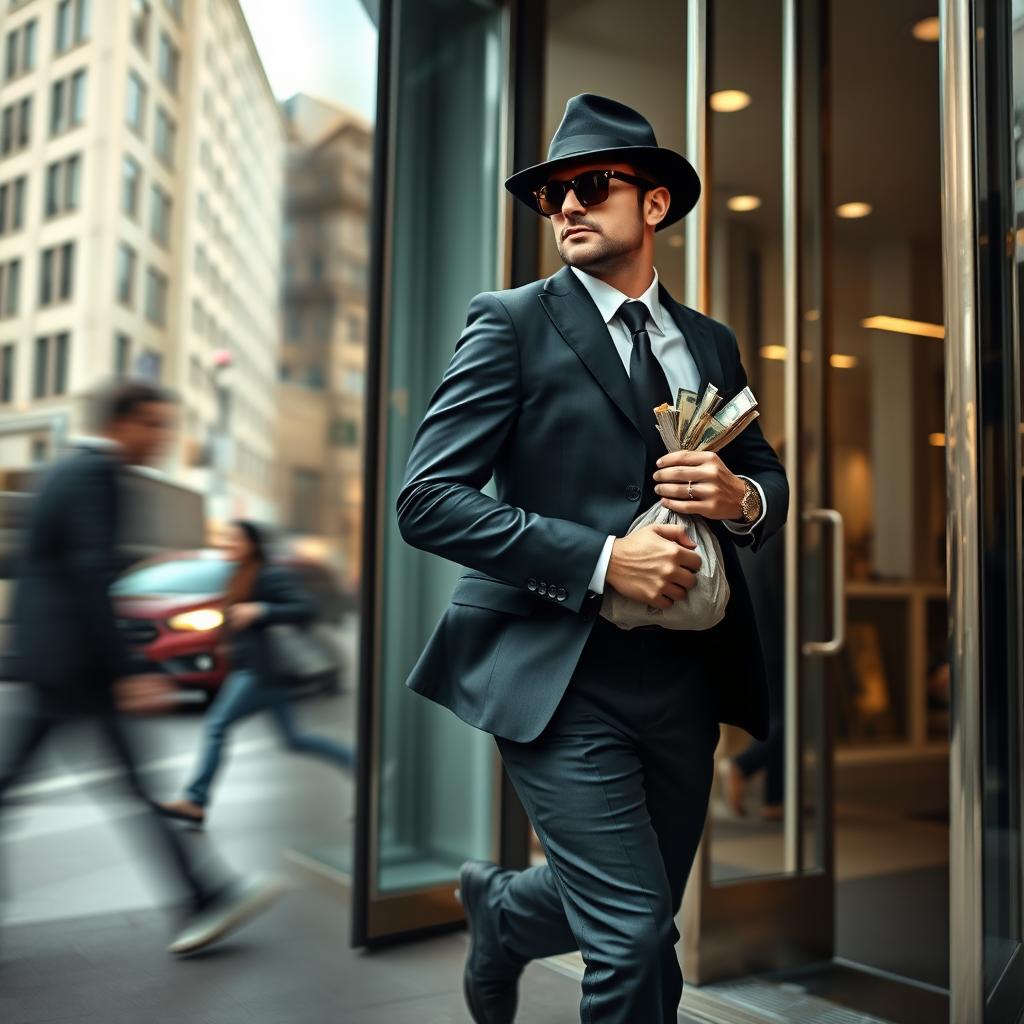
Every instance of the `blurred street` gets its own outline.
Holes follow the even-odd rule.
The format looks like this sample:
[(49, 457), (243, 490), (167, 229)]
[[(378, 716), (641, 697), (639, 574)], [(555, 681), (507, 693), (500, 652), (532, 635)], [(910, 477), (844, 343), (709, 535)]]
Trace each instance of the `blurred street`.
[[(354, 786), (327, 765), (282, 753), (271, 720), (262, 715), (239, 726), (207, 828), (223, 859), (241, 871), (281, 871), (293, 887), (270, 912), (205, 954), (179, 963), (165, 952), (171, 923), (116, 819), (135, 811), (130, 801), (119, 799), (110, 763), (86, 735), (62, 745), (61, 760), (48, 748), (15, 794), (3, 824), (0, 848), (7, 899), (0, 914), (0, 1017), (4, 1024), (235, 1024), (241, 1022), (388, 1024), (467, 1021), (460, 985), (467, 938), (464, 932), (372, 953), (349, 950), (346, 889), (303, 866), (307, 856), (341, 859), (348, 855)], [(148, 781), (155, 796), (173, 796), (195, 760), (201, 715), (184, 712), (139, 723)], [(539, 1023), (575, 1020), (579, 983), (540, 965), (533, 965), (524, 984), (522, 1020)], [(355, 700), (349, 695), (301, 700), (296, 711), (303, 722), (340, 737), (351, 737)], [(0, 686), (0, 714), (11, 714), (19, 696), (15, 686)], [(187, 834), (197, 851), (206, 841), (202, 833)]]

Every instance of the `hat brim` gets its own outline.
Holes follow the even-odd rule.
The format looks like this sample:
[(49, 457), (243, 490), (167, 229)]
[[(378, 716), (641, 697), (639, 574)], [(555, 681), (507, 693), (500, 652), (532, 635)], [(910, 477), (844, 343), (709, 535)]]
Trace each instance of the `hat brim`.
[(662, 147), (633, 146), (595, 150), (569, 155), (540, 163), (513, 174), (505, 182), (505, 189), (539, 215), (533, 191), (550, 179), (552, 173), (565, 166), (596, 160), (631, 163), (640, 171), (651, 175), (658, 185), (666, 187), (671, 195), (669, 210), (655, 230), (660, 230), (680, 220), (694, 207), (701, 193), (700, 180), (692, 165), (680, 154)]

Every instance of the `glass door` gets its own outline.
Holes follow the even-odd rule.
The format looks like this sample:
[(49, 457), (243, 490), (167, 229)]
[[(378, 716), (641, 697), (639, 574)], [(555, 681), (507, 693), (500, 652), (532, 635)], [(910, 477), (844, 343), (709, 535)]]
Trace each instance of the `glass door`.
[(481, 0), (395, 0), (382, 5), (377, 167), (383, 190), (374, 222), (378, 259), (369, 373), (364, 611), (359, 701), (361, 749), (357, 785), (356, 853), (353, 883), (353, 942), (359, 946), (463, 920), (454, 892), (460, 863), (467, 858), (497, 858), (500, 783), (492, 739), (460, 723), (452, 714), (405, 689), (404, 682), (447, 605), (459, 567), (406, 546), (397, 529), (394, 508), (412, 438), (430, 395), (441, 379), (465, 320), (465, 308), (473, 294), (499, 286), (501, 238), (506, 28), (502, 5)]
[[(706, 189), (699, 219), (690, 222), (690, 304), (731, 325), (738, 335), (750, 384), (760, 404), (762, 428), (787, 467), (792, 493), (787, 528), (754, 555), (740, 551), (758, 617), (772, 693), (772, 733), (766, 743), (750, 744), (747, 735), (724, 728), (712, 808), (683, 907), (683, 968), (688, 981), (696, 984), (829, 958), (833, 951), (833, 901), (827, 660), (842, 648), (845, 610), (842, 517), (824, 504), (828, 489), (828, 300), (824, 267), (824, 148), (821, 144), (819, 4), (786, 0), (710, 0), (690, 5), (690, 152), (698, 158)], [(745, 806), (738, 800), (739, 778), (755, 769), (764, 782), (761, 798), (747, 789)], [(700, 997), (691, 987), (683, 1002)]]

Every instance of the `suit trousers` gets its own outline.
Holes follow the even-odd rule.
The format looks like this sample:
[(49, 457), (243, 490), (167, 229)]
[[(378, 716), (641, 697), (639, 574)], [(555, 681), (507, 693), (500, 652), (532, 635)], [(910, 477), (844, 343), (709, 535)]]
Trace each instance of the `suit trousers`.
[(659, 1024), (676, 1021), (683, 980), (674, 946), (679, 937), (674, 921), (704, 825), (713, 774), (713, 757), (720, 731), (712, 700), (713, 679), (697, 632), (688, 637), (657, 627), (624, 631), (598, 617), (563, 699), (546, 729), (531, 743), (497, 740), (502, 759), (546, 853), (547, 864), (498, 876), (489, 895), (491, 912), (496, 915), (502, 958), (511, 973), (530, 960), (578, 949), (586, 964), (580, 1013), (582, 1024)]

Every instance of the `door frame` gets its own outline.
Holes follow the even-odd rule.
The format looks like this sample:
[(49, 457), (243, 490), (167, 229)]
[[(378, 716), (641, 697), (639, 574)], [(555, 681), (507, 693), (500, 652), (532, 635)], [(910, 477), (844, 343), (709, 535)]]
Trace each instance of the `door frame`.
[[(709, 815), (686, 890), (683, 908), (683, 962), (687, 979), (698, 985), (767, 970), (779, 969), (832, 958), (834, 941), (833, 815), (831, 755), (832, 739), (827, 720), (821, 732), (821, 800), (816, 812), (823, 817), (819, 868), (803, 872), (804, 801), (801, 756), (804, 734), (802, 684), (807, 677), (801, 660), (806, 657), (800, 621), (800, 573), (804, 522), (811, 510), (802, 508), (800, 416), (801, 404), (800, 265), (799, 54), (799, 0), (781, 0), (782, 34), (783, 327), (785, 351), (785, 467), (790, 485), (791, 507), (785, 527), (785, 772), (784, 852), (787, 874), (713, 883), (711, 857), (713, 824)], [(705, 198), (710, 194), (707, 100), (709, 73), (708, 0), (690, 0), (688, 7), (687, 56), (687, 154), (705, 185)], [(708, 308), (708, 216), (707, 198), (687, 218), (687, 303), (699, 309)]]

